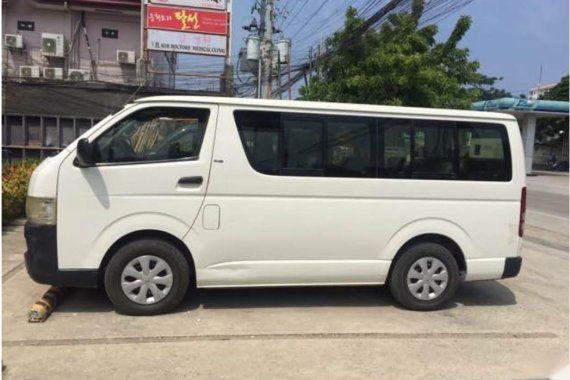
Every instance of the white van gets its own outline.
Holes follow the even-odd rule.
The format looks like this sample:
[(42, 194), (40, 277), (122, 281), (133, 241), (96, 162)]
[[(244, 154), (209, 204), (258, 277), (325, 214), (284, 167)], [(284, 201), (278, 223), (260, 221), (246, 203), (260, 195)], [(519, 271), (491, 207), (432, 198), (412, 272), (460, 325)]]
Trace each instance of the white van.
[(449, 302), (461, 281), (490, 280), (517, 276), (520, 268), (526, 192), (523, 148), (518, 125), (513, 116), (484, 112), (305, 102), (171, 96), (140, 99), (100, 122), (56, 156), (45, 160), (34, 172), (29, 187), (25, 233), (27, 244), (26, 263), (29, 274), (36, 282), (63, 286), (96, 287), (101, 283), (118, 312), (142, 316), (166, 312), (180, 303), (189, 288), (357, 285), (388, 284), (396, 301), (408, 309), (433, 310)]

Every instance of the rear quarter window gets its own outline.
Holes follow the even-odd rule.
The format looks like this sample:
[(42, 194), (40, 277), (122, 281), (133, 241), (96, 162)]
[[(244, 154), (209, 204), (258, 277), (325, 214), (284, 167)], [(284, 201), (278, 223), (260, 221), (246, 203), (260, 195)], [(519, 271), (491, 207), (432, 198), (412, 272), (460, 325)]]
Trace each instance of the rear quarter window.
[(506, 127), (500, 124), (461, 122), (457, 122), (458, 142), (458, 153), (459, 171), (458, 175), (460, 180), (485, 181), (510, 181), (512, 177), (512, 168), (510, 147)]

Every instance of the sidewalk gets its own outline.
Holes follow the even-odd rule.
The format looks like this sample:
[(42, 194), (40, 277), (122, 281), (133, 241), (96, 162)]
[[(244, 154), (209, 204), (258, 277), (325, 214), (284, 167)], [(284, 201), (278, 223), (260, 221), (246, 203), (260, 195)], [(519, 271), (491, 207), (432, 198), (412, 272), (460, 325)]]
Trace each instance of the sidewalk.
[(4, 280), (10, 277), (11, 273), (17, 271), (19, 268), (24, 266), (24, 251), (23, 226), (25, 222), (25, 219), (15, 220), (11, 225), (2, 226), (2, 275)]

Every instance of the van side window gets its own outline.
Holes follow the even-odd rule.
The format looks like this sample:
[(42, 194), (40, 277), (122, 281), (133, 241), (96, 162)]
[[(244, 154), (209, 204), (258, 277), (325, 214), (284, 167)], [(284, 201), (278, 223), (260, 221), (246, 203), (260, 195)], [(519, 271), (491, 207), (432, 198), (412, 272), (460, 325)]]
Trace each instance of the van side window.
[(410, 178), (411, 172), (411, 154), (412, 132), (412, 121), (407, 119), (379, 119), (379, 154), (380, 158), (379, 173), (379, 177), (384, 178)]
[(253, 169), (264, 174), (291, 176), (361, 177), (371, 178), (376, 176), (376, 135), (375, 118), (307, 114), (301, 113), (235, 110), (234, 116), (242, 144), (249, 162)]
[(457, 122), (459, 154), (459, 178), (463, 180), (490, 181), (510, 181), (512, 176), (510, 151), (508, 137), (506, 129), (503, 125), (495, 124), (479, 123)]
[(423, 179), (483, 181), (510, 181), (512, 169), (507, 131), (505, 125), (486, 123), (456, 122), (455, 121), (399, 118), (381, 118), (285, 112), (253, 111), (235, 110), (234, 115), (241, 140), (252, 169), (265, 174), (291, 176), (316, 176), (362, 178)]
[(284, 137), (284, 163), (283, 168), (286, 173), (302, 175), (309, 175), (312, 173), (315, 175), (322, 175), (323, 165), (323, 121), (318, 119), (314, 120), (286, 116), (283, 121)]
[(455, 177), (454, 158), (454, 130), (455, 122), (424, 120), (416, 120), (414, 123), (414, 150), (412, 168), (414, 178), (425, 178), (442, 179)]
[(280, 151), (279, 147), (280, 127), (280, 113), (272, 112), (236, 111), (234, 115), (240, 133), (240, 137), (249, 161), (253, 168), (257, 171), (266, 174), (279, 174), (280, 170)]
[(94, 141), (94, 150), (96, 163), (118, 163), (156, 161), (197, 158), (199, 155), (210, 111), (206, 109), (178, 108), (150, 108), (138, 111), (128, 116), (106, 131)]
[(373, 119), (353, 117), (329, 117), (326, 118), (326, 134), (327, 138), (326, 145), (326, 176), (333, 177), (376, 177), (376, 162), (374, 157), (375, 147), (375, 124)]

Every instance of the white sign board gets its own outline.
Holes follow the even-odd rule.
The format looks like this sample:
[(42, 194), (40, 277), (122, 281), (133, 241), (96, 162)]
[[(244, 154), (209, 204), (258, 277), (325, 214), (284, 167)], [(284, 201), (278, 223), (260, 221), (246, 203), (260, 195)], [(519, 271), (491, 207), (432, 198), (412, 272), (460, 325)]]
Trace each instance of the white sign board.
[(194, 33), (169, 31), (149, 29), (147, 36), (147, 49), (181, 53), (220, 56), (226, 56), (227, 46), (226, 36), (202, 34)]
[(148, 2), (152, 4), (161, 5), (173, 5), (186, 7), (205, 8), (220, 10), (226, 10), (226, 0), (149, 0)]

